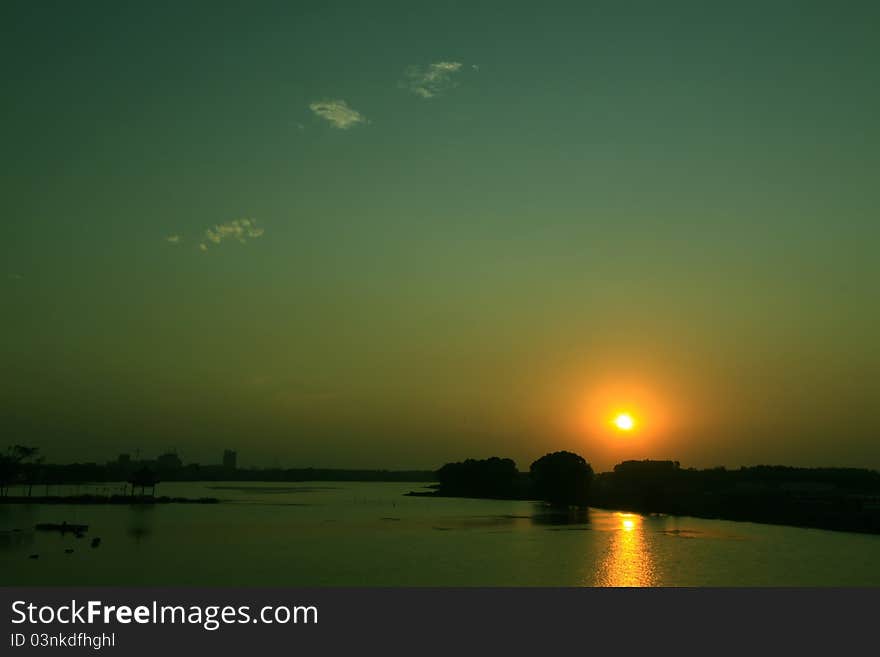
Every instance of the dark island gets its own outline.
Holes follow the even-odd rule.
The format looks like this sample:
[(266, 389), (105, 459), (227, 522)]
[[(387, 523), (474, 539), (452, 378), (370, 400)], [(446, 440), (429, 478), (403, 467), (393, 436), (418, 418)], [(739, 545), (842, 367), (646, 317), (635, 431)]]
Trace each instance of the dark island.
[(535, 461), (527, 474), (519, 472), (513, 460), (504, 458), (474, 459), (444, 465), (436, 473), (438, 484), (433, 491), (409, 493), (413, 495), (470, 497), (543, 501), (555, 507), (594, 507), (618, 510), (787, 525), (864, 533), (880, 533), (880, 471), (852, 468), (805, 468), (763, 465), (728, 470), (722, 467), (702, 470), (681, 467), (677, 461), (626, 461), (615, 466), (612, 472), (595, 474), (585, 459), (569, 452), (555, 452)]

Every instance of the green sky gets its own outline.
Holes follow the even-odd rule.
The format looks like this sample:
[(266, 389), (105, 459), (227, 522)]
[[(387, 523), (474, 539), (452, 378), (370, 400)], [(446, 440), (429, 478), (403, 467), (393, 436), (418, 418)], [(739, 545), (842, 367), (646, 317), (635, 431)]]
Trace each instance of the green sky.
[[(880, 467), (879, 257), (880, 5), (872, 2), (322, 2), (3, 2), (2, 56), (3, 321), (0, 414), (5, 441), (39, 445), (50, 460), (105, 460), (120, 452), (177, 450), (185, 461), (217, 461), (223, 447), (237, 448), (245, 465), (431, 468), (463, 457), (512, 456), (523, 467), (548, 450), (573, 449), (603, 469), (624, 458), (673, 458), (697, 466), (773, 463)], [(614, 439), (594, 427), (606, 419), (592, 400), (621, 380), (643, 392), (608, 403), (637, 408), (640, 436)]]

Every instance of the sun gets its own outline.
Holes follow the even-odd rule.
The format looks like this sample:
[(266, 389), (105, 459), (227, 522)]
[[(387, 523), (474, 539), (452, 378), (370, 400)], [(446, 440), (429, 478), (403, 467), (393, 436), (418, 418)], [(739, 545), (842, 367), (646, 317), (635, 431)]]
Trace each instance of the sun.
[(613, 423), (618, 430), (627, 432), (632, 430), (635, 426), (635, 420), (629, 413), (620, 413), (614, 418)]

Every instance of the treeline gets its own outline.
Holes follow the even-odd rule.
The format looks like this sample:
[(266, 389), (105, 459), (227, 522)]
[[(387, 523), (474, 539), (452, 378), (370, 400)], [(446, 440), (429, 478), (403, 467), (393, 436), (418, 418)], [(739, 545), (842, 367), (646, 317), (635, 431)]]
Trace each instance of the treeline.
[(537, 499), (561, 506), (586, 506), (589, 502), (590, 488), (594, 475), (592, 468), (583, 457), (569, 452), (561, 451), (546, 455), (532, 463), (528, 473), (520, 473), (513, 459), (494, 457), (480, 460), (468, 459), (462, 462), (449, 463), (441, 467), (435, 475), (439, 484), (434, 494), (444, 496), (476, 497), (506, 499)]
[(803, 468), (765, 465), (735, 469), (715, 468), (702, 470), (681, 468), (678, 461), (626, 461), (615, 466), (613, 471), (595, 475), (586, 459), (570, 452), (555, 452), (535, 461), (526, 473), (519, 472), (513, 459), (495, 457), (446, 464), (437, 471), (438, 486), (435, 495), (537, 500), (560, 506), (592, 506), (649, 513), (662, 513), (875, 533), (880, 533), (880, 471), (851, 468)]
[(874, 533), (880, 533), (880, 472), (853, 468), (802, 468), (764, 465), (734, 469), (717, 468), (700, 470), (681, 468), (676, 461), (628, 461), (615, 466), (614, 472), (599, 474), (594, 483), (592, 501), (593, 506), (630, 510), (646, 513), (661, 513)]

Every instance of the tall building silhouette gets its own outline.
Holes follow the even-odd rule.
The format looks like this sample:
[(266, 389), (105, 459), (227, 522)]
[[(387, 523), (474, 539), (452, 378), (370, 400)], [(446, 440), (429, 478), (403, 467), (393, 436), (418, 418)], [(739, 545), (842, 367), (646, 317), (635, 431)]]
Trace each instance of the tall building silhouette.
[(224, 450), (222, 464), (224, 469), (231, 470), (235, 470), (237, 467), (237, 452), (234, 450)]

